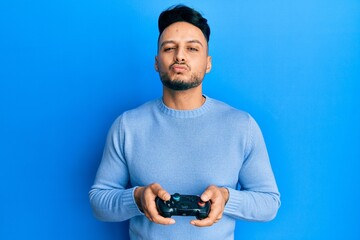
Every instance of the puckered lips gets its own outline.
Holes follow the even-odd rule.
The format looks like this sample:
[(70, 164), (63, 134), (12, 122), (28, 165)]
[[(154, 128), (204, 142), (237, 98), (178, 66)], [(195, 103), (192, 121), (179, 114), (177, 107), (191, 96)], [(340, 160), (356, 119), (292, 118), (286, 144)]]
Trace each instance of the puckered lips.
[(174, 72), (178, 74), (180, 74), (186, 71), (188, 71), (189, 67), (187, 65), (183, 64), (174, 64), (172, 65), (171, 65), (170, 69)]

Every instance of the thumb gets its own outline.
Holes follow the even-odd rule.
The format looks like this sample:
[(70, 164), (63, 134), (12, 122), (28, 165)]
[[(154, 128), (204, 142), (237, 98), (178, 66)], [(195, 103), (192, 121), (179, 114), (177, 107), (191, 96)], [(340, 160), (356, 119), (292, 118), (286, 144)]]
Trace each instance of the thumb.
[(211, 190), (207, 189), (201, 196), (202, 197), (200, 197), (203, 202), (207, 202), (210, 201), (211, 197), (212, 199), (213, 193)]

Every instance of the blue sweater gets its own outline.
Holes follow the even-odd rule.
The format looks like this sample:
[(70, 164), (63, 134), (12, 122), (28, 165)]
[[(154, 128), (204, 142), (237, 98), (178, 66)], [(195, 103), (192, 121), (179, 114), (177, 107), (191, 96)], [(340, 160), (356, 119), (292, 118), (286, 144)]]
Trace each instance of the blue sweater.
[[(236, 219), (255, 221), (268, 221), (274, 218), (280, 205), (279, 193), (271, 167), (262, 134), (257, 124), (249, 114), (233, 108), (219, 101), (207, 97), (202, 107), (194, 110), (176, 110), (168, 108), (161, 99), (151, 101), (135, 109), (123, 113), (113, 124), (109, 132), (101, 163), (99, 167), (95, 181), (90, 191), (90, 201), (96, 217), (104, 221), (122, 221), (130, 219), (130, 225), (129, 234), (131, 239), (161, 240), (166, 239), (213, 239), (219, 240), (234, 239), (234, 232)], [(221, 221), (210, 227), (199, 228), (190, 224), (192, 217), (174, 216), (177, 224), (171, 225), (160, 225), (150, 222), (138, 208), (134, 198), (134, 191), (137, 186), (144, 186), (156, 182), (171, 194), (175, 193), (199, 195), (210, 185), (222, 186), (228, 188), (230, 194)]]

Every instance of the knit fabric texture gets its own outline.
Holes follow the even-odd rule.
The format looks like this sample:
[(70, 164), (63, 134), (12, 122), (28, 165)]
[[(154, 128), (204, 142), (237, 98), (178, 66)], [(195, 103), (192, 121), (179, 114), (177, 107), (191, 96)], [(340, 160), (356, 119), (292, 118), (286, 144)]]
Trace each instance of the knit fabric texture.
[[(200, 108), (192, 110), (177, 110), (169, 108), (164, 104), (161, 98), (146, 103), (137, 108), (125, 112), (115, 120), (108, 134), (102, 160), (98, 169), (95, 181), (89, 193), (91, 205), (97, 218), (104, 221), (119, 221), (130, 220), (129, 233), (131, 239), (145, 239), (149, 240), (172, 239), (212, 239), (220, 240), (234, 239), (235, 224), (237, 219), (253, 221), (268, 221), (274, 218), (280, 205), (280, 195), (275, 180), (262, 134), (259, 127), (253, 118), (247, 113), (234, 108), (222, 102), (206, 96), (206, 101)], [(158, 183), (171, 194), (176, 193), (191, 195), (201, 195), (209, 185), (215, 185), (229, 189), (229, 199), (225, 207), (223, 218), (217, 223), (209, 227), (198, 228), (189, 224), (194, 217), (174, 216), (176, 224), (164, 226), (149, 221), (137, 206), (134, 197), (134, 191), (137, 186), (145, 186), (152, 183)]]

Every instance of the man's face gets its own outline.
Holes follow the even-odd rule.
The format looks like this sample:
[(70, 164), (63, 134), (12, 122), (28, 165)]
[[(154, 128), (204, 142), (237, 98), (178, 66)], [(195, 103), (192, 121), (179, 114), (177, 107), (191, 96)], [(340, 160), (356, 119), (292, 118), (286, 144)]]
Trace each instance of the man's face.
[(201, 84), (205, 74), (209, 72), (211, 68), (211, 58), (208, 54), (208, 46), (205, 37), (199, 28), (186, 22), (177, 22), (168, 26), (162, 33), (159, 40), (158, 54), (155, 59), (155, 68), (159, 73), (162, 82), (164, 86), (173, 90), (185, 90), (199, 86)]

